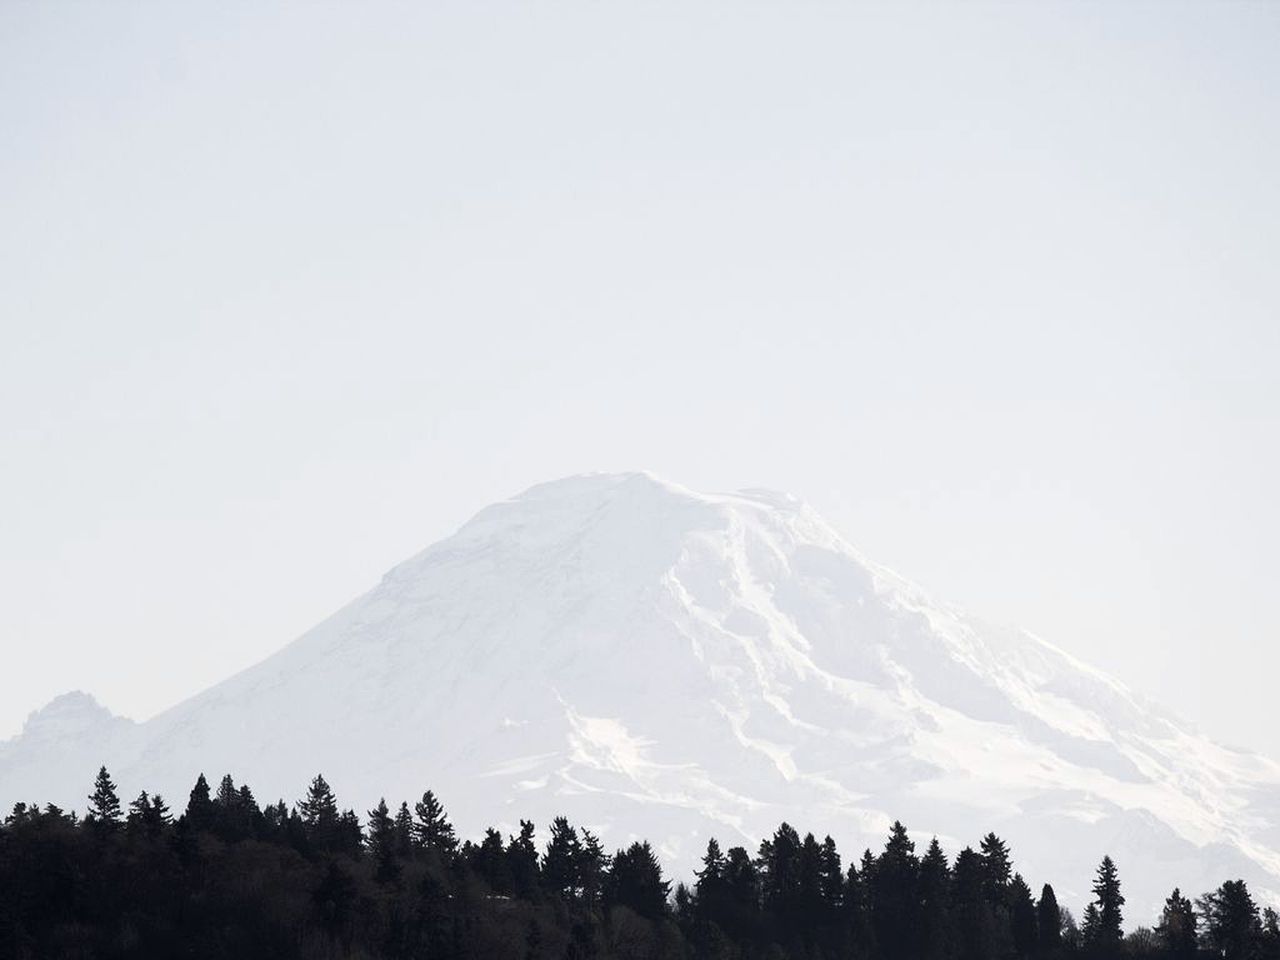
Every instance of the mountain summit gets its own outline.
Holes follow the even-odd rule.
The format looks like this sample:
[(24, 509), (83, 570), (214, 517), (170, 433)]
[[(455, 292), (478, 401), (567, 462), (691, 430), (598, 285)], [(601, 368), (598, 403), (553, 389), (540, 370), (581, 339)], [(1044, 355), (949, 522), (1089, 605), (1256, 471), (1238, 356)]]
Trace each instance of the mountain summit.
[(39, 799), (81, 808), (94, 770), (105, 761), (125, 793), (159, 790), (179, 805), (197, 774), (231, 772), (264, 799), (299, 796), (317, 770), (358, 810), (436, 790), (466, 836), (492, 823), (512, 831), (522, 816), (544, 826), (558, 813), (620, 845), (636, 831), (654, 841), (672, 869), (687, 874), (710, 836), (751, 849), (782, 820), (836, 837), (844, 850), (880, 845), (892, 819), (903, 819), (920, 842), (935, 832), (952, 853), (992, 829), (1006, 839), (1032, 886), (1049, 879), (1073, 906), (1085, 899), (1093, 869), (1105, 852), (1120, 863), (1133, 916), (1151, 917), (1172, 883), (1199, 891), (1239, 875), (1270, 901), (1280, 889), (1280, 767), (1264, 758), (1218, 746), (1062, 650), (1023, 631), (991, 627), (925, 595), (919, 588), (861, 556), (812, 509), (789, 495), (760, 491), (705, 495), (641, 474), (581, 476), (544, 484), (482, 510), (458, 532), (391, 570), (380, 584), (268, 659), (143, 724), (112, 718), (83, 694), (54, 702), (0, 749), (0, 803)]

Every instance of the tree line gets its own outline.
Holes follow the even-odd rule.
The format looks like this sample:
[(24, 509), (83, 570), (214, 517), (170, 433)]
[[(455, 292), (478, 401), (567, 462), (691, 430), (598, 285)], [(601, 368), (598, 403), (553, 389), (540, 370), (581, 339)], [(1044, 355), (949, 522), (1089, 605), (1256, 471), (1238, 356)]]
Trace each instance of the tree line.
[(507, 836), (490, 827), (478, 841), (459, 840), (440, 800), (430, 791), (393, 809), (383, 800), (363, 819), (340, 804), (324, 776), (316, 776), (300, 801), (259, 804), (250, 788), (224, 775), (215, 791), (201, 774), (178, 815), (161, 796), (143, 792), (125, 806), (106, 768), (99, 771), (83, 817), (55, 806), (17, 803), (0, 828), (0, 958), (376, 958), (566, 960), (597, 958), (758, 960), (1201, 960), (1280, 960), (1280, 922), (1272, 908), (1259, 909), (1243, 880), (1230, 880), (1194, 901), (1173, 889), (1157, 926), (1124, 932), (1124, 900), (1117, 866), (1104, 856), (1092, 881), (1092, 899), (1077, 922), (1046, 883), (1037, 896), (1015, 868), (1007, 843), (993, 833), (949, 859), (935, 837), (921, 854), (903, 826), (894, 822), (881, 852), (866, 851), (846, 866), (834, 841), (781, 824), (753, 853), (710, 840), (693, 879), (673, 886), (649, 842), (639, 841), (609, 854), (595, 834), (556, 817), (542, 845), (530, 820)]

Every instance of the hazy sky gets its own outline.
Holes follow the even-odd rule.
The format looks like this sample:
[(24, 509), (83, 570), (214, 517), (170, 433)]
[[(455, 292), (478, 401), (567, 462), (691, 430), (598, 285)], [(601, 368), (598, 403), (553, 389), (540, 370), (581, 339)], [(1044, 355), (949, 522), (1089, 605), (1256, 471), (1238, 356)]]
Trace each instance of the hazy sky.
[(9, 0), (0, 17), (0, 738), (56, 693), (83, 687), (116, 711), (143, 719), (275, 650), (486, 504), (544, 480), (582, 471), (645, 468), (698, 489), (774, 486), (806, 497), (867, 554), (989, 619), (1020, 623), (1112, 672), (1225, 740), (1280, 753), (1274, 705), (1280, 674), (1280, 4), (951, 4), (932, 6), (785, 3), (377, 4), (29, 4)]

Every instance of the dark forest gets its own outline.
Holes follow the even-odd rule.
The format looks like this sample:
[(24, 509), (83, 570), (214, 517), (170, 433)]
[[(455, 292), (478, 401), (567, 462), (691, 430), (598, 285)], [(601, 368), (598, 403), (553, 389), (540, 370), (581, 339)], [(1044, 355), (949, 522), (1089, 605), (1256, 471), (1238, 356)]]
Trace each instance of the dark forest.
[(83, 818), (50, 805), (17, 804), (0, 828), (0, 958), (473, 958), (523, 960), (634, 958), (922, 960), (1114, 960), (1121, 957), (1280, 960), (1280, 925), (1273, 909), (1259, 909), (1243, 880), (1231, 880), (1193, 900), (1173, 888), (1155, 927), (1126, 928), (1121, 877), (1110, 857), (1103, 858), (1092, 881), (1093, 898), (1078, 920), (1058, 904), (1051, 884), (1035, 892), (1015, 869), (1010, 849), (995, 833), (950, 858), (934, 839), (922, 852), (896, 822), (879, 852), (868, 850), (845, 862), (833, 841), (783, 824), (753, 852), (709, 841), (700, 869), (685, 883), (666, 878), (656, 853), (646, 841), (608, 852), (595, 835), (558, 817), (541, 839), (527, 820), (513, 836), (489, 828), (479, 840), (459, 840), (439, 799), (431, 792), (393, 808), (382, 802), (362, 819), (341, 804), (322, 776), (316, 776), (299, 802), (259, 805), (250, 788), (225, 775), (215, 789), (201, 775), (181, 810), (146, 792), (125, 804), (105, 768), (98, 773)]

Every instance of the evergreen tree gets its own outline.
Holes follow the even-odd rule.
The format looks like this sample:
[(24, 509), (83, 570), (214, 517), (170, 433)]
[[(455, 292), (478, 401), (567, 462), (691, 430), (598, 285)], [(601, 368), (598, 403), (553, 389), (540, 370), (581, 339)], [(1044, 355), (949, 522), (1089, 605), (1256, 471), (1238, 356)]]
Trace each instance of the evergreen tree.
[(203, 773), (200, 773), (189, 795), (189, 800), (184, 816), (185, 821), (190, 828), (198, 831), (209, 829), (212, 825), (214, 817), (214, 809), (209, 785)]
[(1198, 940), (1196, 915), (1191, 901), (1182, 895), (1179, 889), (1175, 888), (1165, 902), (1156, 932), (1158, 941), (1169, 960), (1192, 960), (1196, 957)]
[(1123, 938), (1121, 909), (1126, 900), (1121, 893), (1117, 869), (1109, 856), (1104, 856), (1092, 887), (1095, 899), (1093, 903), (1096, 907), (1096, 921), (1090, 929), (1086, 917), (1086, 944), (1102, 958), (1118, 957)]
[(589, 906), (597, 905), (601, 896), (606, 875), (610, 865), (610, 861), (598, 837), (584, 828), (580, 846), (578, 872), (582, 901)]
[(1258, 941), (1258, 960), (1280, 960), (1280, 916), (1272, 907), (1265, 907), (1262, 912), (1261, 929)]
[(413, 816), (406, 802), (402, 802), (395, 816), (393, 832), (396, 856), (402, 860), (410, 856), (414, 847), (413, 830)]
[(789, 925), (794, 916), (799, 890), (799, 861), (801, 841), (798, 832), (789, 824), (783, 821), (770, 839), (762, 841), (757, 856), (757, 860), (761, 883), (763, 908), (781, 919), (785, 927)]
[(338, 820), (335, 850), (351, 855), (358, 855), (364, 844), (364, 834), (358, 817), (353, 810), (348, 809), (343, 811)]
[(89, 803), (85, 819), (101, 828), (112, 829), (120, 822), (122, 813), (121, 804), (116, 791), (116, 787), (103, 765), (96, 776), (93, 793), (89, 797)]
[(608, 905), (625, 905), (646, 919), (659, 920), (667, 914), (667, 898), (671, 885), (663, 879), (661, 868), (649, 842), (635, 842), (625, 850), (620, 850), (614, 855), (611, 869), (606, 883), (605, 900)]
[(1261, 925), (1258, 910), (1243, 879), (1225, 882), (1215, 891), (1205, 894), (1198, 901), (1206, 945), (1224, 960), (1245, 960), (1253, 957), (1261, 936)]
[(1008, 897), (1012, 940), (1015, 955), (1020, 958), (1029, 958), (1035, 953), (1038, 945), (1037, 910), (1029, 887), (1021, 876), (1015, 873), (1008, 889)]
[(936, 837), (933, 837), (920, 863), (919, 878), (920, 917), (919, 926), (919, 954), (922, 960), (940, 960), (948, 955), (949, 949), (949, 932), (951, 921), (950, 889), (952, 881), (950, 868), (945, 855)]
[(566, 900), (575, 898), (579, 892), (580, 884), (579, 869), (581, 861), (581, 845), (576, 829), (571, 826), (565, 817), (557, 817), (553, 821), (549, 840), (541, 862), (543, 887), (546, 891)]
[(811, 832), (806, 834), (801, 844), (797, 865), (798, 869), (797, 898), (793, 921), (806, 936), (812, 936), (814, 930), (822, 924), (826, 914), (822, 886), (822, 847)]
[(310, 842), (321, 850), (336, 850), (342, 846), (342, 838), (340, 834), (340, 816), (336, 797), (322, 774), (317, 774), (309, 785), (306, 797), (296, 805)]
[(824, 838), (821, 849), (819, 863), (819, 879), (821, 896), (824, 904), (831, 913), (838, 910), (842, 902), (844, 890), (844, 878), (841, 858), (834, 840), (829, 834)]
[(448, 862), (456, 852), (457, 844), (454, 829), (448, 819), (443, 806), (431, 790), (424, 793), (420, 802), (416, 803), (414, 808), (417, 820), (414, 829), (414, 836), (417, 843), (422, 849), (433, 852)]
[(952, 876), (952, 898), (954, 950), (958, 960), (985, 960), (1006, 953), (1000, 931), (997, 927), (994, 911), (986, 896), (987, 884), (987, 870), (982, 855), (967, 846), (956, 858)]
[(377, 806), (368, 813), (368, 829), (367, 844), (375, 865), (375, 875), (380, 882), (391, 882), (400, 878), (400, 867), (396, 854), (395, 824), (384, 797)]
[(1008, 846), (992, 831), (982, 838), (980, 848), (983, 870), (983, 891), (988, 903), (994, 908), (1003, 907), (1006, 903), (1006, 892), (1011, 881), (1012, 864)]
[[(874, 954), (873, 944), (874, 936), (870, 919), (870, 907), (863, 875), (855, 864), (851, 863), (847, 870), (843, 894), (842, 914), (854, 957), (868, 957)], [(869, 849), (864, 855), (864, 864), (872, 859)]]
[(148, 793), (144, 790), (139, 795), (129, 806), (125, 822), (126, 828), (130, 833), (139, 834), (146, 832), (146, 824), (151, 816), (152, 802)]
[(761, 880), (757, 866), (743, 846), (734, 846), (726, 852), (723, 872), (724, 886), (724, 910), (717, 922), (726, 933), (738, 939), (754, 935), (758, 926), (761, 891)]
[(868, 879), (873, 925), (877, 944), (885, 960), (913, 960), (917, 952), (917, 935), (919, 928), (918, 860), (914, 852), (914, 845), (902, 824), (895, 820), (883, 852), (877, 859)]
[(1039, 952), (1042, 957), (1051, 958), (1057, 955), (1061, 949), (1062, 927), (1062, 919), (1055, 893), (1051, 885), (1045, 884), (1042, 889), (1041, 896), (1037, 905), (1037, 925)]
[(535, 831), (534, 824), (530, 821), (520, 820), (520, 834), (511, 837), (506, 852), (506, 857), (515, 895), (525, 899), (533, 900), (537, 898), (539, 887), (539, 859), (534, 839)]
[(1102, 923), (1100, 910), (1095, 902), (1090, 902), (1086, 907), (1083, 914), (1079, 933), (1082, 945), (1087, 953), (1092, 957), (1100, 956), (1106, 948), (1101, 932)]
[(222, 778), (215, 796), (215, 803), (224, 810), (231, 810), (237, 806), (239, 799), (239, 794), (229, 773)]
[(509, 895), (512, 890), (512, 877), (502, 836), (495, 828), (488, 828), (480, 845), (467, 845), (467, 858), (476, 874), (483, 879), (493, 893), (500, 895)]

